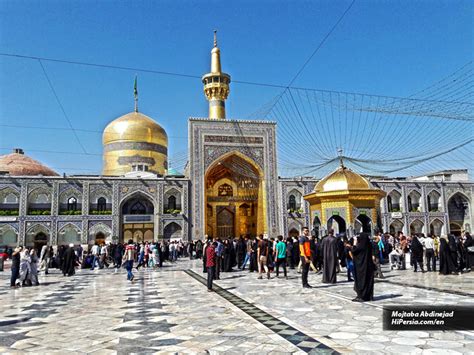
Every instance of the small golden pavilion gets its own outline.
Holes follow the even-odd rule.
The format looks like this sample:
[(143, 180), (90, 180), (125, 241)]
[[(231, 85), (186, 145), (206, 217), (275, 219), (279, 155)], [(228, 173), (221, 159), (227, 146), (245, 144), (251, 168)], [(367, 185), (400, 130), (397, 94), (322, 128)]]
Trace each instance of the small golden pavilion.
[(332, 229), (337, 233), (346, 233), (349, 235), (362, 232), (372, 233), (377, 225), (377, 221), (379, 216), (380, 200), (387, 194), (383, 191), (376, 188), (365, 178), (346, 167), (345, 167), (341, 159), (341, 165), (333, 172), (318, 182), (312, 192), (304, 196), (304, 199), (310, 203), (310, 211), (314, 229), (319, 233)]

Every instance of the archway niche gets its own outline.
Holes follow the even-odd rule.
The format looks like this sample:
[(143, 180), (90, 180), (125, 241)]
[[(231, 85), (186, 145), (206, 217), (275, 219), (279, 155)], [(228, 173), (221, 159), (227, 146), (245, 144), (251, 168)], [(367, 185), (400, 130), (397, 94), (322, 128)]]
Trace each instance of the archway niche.
[(345, 219), (338, 215), (333, 215), (328, 219), (327, 226), (328, 231), (332, 229), (334, 230), (335, 235), (343, 233), (346, 233), (347, 227), (346, 229), (346, 224)]
[(207, 211), (205, 215), (206, 235), (213, 237), (217, 236), (223, 238), (234, 237), (242, 235), (255, 235), (264, 233), (266, 224), (266, 216), (264, 212), (264, 204), (265, 192), (263, 188), (263, 174), (260, 168), (253, 160), (238, 152), (234, 151), (223, 156), (210, 165), (205, 174), (205, 204)]

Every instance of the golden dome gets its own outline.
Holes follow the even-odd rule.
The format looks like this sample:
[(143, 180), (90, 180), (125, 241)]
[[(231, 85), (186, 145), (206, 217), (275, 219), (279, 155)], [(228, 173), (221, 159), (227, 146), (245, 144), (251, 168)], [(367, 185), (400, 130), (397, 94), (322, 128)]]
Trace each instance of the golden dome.
[(347, 191), (354, 190), (370, 190), (375, 189), (370, 182), (362, 176), (343, 166), (340, 166), (339, 168), (318, 182), (315, 187), (314, 192), (318, 193), (321, 192)]
[(116, 119), (106, 126), (103, 135), (103, 143), (104, 145), (119, 141), (136, 141), (153, 143), (165, 145), (167, 148), (167, 135), (164, 129), (156, 122), (151, 118), (139, 112), (131, 112)]
[(166, 132), (162, 127), (151, 118), (139, 112), (131, 112), (116, 119), (106, 126), (103, 135), (104, 157), (103, 175), (122, 175), (132, 171), (139, 166), (141, 171), (149, 171), (161, 175), (165, 175), (167, 168), (167, 154), (168, 140)]
[(0, 172), (6, 172), (12, 176), (59, 176), (56, 172), (39, 162), (25, 155), (22, 149), (14, 149), (13, 153), (1, 156), (0, 157)]

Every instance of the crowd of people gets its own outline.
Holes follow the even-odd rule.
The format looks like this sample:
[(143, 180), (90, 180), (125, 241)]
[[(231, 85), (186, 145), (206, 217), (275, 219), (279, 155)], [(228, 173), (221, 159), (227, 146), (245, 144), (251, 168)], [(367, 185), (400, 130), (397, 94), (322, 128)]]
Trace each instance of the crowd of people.
[(43, 272), (46, 276), (51, 268), (59, 269), (64, 276), (73, 276), (77, 268), (94, 270), (96, 268), (103, 269), (112, 266), (117, 270), (129, 264), (127, 250), (134, 248), (133, 261), (136, 265), (136, 269), (143, 268), (161, 268), (164, 261), (174, 262), (180, 257), (188, 257), (188, 244), (180, 240), (174, 241), (132, 243), (125, 244), (119, 243), (95, 243), (86, 250), (80, 245), (62, 245), (58, 247), (43, 245), (39, 254), (36, 249), (21, 246), (9, 249), (8, 254), (12, 261), (10, 286), (13, 288), (39, 285), (38, 278), (38, 273)]
[(192, 258), (194, 249), (198, 258), (203, 257), (203, 272), (208, 274), (208, 289), (212, 291), (212, 281), (220, 278), (220, 273), (232, 271), (234, 267), (244, 271), (248, 264), (249, 272), (258, 272), (258, 279), (269, 278), (273, 271), (277, 278), (283, 270), (283, 276), (287, 279), (287, 267), (302, 273), (302, 287), (311, 288), (308, 282), (309, 269), (322, 274), (323, 283), (336, 283), (337, 275), (345, 269), (348, 281), (354, 281), (357, 294), (355, 301), (365, 301), (373, 298), (373, 278), (384, 278), (381, 266), (389, 262), (391, 269), (407, 270), (407, 259), (414, 272), (436, 272), (438, 265), (440, 274), (445, 275), (469, 272), (474, 264), (474, 244), (469, 232), (464, 232), (459, 238), (451, 234), (447, 237), (425, 236), (421, 234), (406, 236), (401, 232), (395, 235), (377, 233), (372, 237), (367, 233), (361, 233), (355, 237), (349, 238), (343, 234), (335, 236), (333, 231), (329, 231), (328, 235), (320, 239), (315, 236), (310, 236), (309, 229), (304, 227), (302, 236), (284, 238), (280, 236), (272, 238), (262, 235), (252, 238), (247, 236), (236, 239), (209, 238), (203, 243), (199, 241), (190, 243), (188, 247)]
[(33, 248), (18, 247), (10, 251), (12, 262), (11, 287), (39, 285), (38, 272), (48, 273), (49, 268), (57, 268), (66, 276), (74, 275), (76, 268), (89, 269), (113, 267), (117, 270), (122, 267), (126, 268), (128, 280), (133, 281), (133, 268), (161, 268), (164, 261), (174, 263), (179, 258), (202, 259), (204, 273), (208, 274), (208, 289), (212, 292), (212, 281), (220, 279), (220, 272), (230, 272), (235, 269), (258, 273), (258, 279), (271, 278), (272, 272), (278, 278), (282, 272), (284, 278), (288, 278), (288, 269), (295, 269), (302, 274), (302, 287), (311, 288), (308, 282), (308, 274), (310, 269), (322, 276), (322, 283), (336, 283), (338, 273), (347, 273), (347, 280), (355, 283), (354, 288), (357, 293), (356, 301), (366, 301), (373, 298), (373, 278), (383, 278), (381, 264), (389, 263), (391, 269), (407, 270), (407, 259), (414, 272), (436, 272), (438, 265), (440, 274), (445, 275), (469, 272), (474, 264), (474, 243), (469, 233), (465, 232), (459, 237), (452, 235), (439, 237), (416, 234), (405, 236), (401, 231), (395, 235), (377, 233), (372, 237), (364, 232), (352, 238), (341, 235), (335, 235), (331, 229), (323, 239), (310, 234), (309, 229), (304, 227), (301, 236), (269, 238), (263, 234), (254, 238), (248, 236), (232, 239), (208, 238), (204, 240), (185, 242), (181, 240), (137, 243), (130, 240), (125, 244), (120, 243), (94, 244), (85, 250), (79, 245), (60, 246), (56, 248), (44, 245), (39, 253)]

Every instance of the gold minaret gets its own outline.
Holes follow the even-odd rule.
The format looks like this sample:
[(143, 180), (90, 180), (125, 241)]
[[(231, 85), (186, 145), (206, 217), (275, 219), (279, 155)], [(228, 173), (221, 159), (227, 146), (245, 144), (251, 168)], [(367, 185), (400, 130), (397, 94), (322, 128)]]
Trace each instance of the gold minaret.
[(225, 102), (230, 92), (229, 86), (231, 79), (229, 75), (221, 71), (220, 51), (217, 45), (217, 32), (215, 29), (214, 34), (214, 46), (211, 52), (211, 72), (202, 76), (202, 81), (204, 85), (204, 92), (209, 103), (209, 118), (214, 119), (226, 119), (225, 108)]

